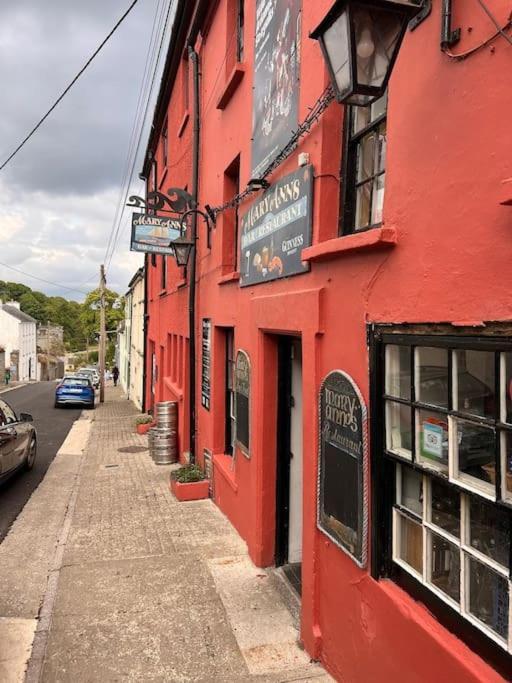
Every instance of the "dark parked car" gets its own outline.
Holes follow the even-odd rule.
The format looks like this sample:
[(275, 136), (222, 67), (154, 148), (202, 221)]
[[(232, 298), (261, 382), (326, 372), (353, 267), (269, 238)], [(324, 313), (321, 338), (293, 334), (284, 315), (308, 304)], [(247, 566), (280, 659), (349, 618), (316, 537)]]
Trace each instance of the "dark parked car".
[(37, 448), (37, 438), (36, 431), (32, 423), (33, 419), (31, 415), (22, 412), (18, 417), (14, 410), (4, 401), (0, 399), (0, 482), (4, 481), (20, 468), (32, 469), (36, 458)]
[(94, 408), (95, 394), (94, 388), (91, 381), (88, 377), (72, 376), (67, 376), (57, 385), (55, 395), (55, 408), (65, 405), (83, 405), (89, 408)]

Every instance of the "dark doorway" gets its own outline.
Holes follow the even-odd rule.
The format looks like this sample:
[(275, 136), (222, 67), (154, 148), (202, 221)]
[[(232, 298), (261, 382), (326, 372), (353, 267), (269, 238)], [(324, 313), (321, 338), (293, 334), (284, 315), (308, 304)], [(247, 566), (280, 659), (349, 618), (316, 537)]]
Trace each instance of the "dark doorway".
[(283, 336), (278, 338), (278, 385), (276, 503), (276, 549), (275, 558), (276, 566), (283, 566), (283, 572), (297, 592), (301, 592), (302, 527), (302, 352), (300, 339)]

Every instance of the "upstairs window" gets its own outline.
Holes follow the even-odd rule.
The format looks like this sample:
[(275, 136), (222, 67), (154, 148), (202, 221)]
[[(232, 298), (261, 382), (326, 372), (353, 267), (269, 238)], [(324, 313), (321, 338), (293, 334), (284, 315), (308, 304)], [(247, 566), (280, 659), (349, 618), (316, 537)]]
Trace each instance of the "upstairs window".
[(455, 623), (471, 645), (492, 642), (510, 667), (512, 660), (502, 652), (512, 653), (511, 595), (512, 481), (512, 341), (496, 338), (474, 338), (383, 334), (380, 350), (383, 428), (382, 442), (374, 454), (376, 469), (382, 476), (376, 496), (382, 501), (374, 527), (383, 553), (378, 561), (405, 588), (415, 592), (413, 578), (424, 592), (417, 595), (435, 614), (443, 616), (442, 605), (448, 606), (456, 617), (447, 617), (451, 625)]
[(237, 61), (242, 62), (244, 58), (244, 0), (237, 0), (237, 24), (236, 47), (236, 51)]
[(342, 234), (348, 234), (377, 227), (381, 224), (385, 188), (386, 144), (387, 140), (386, 127), (387, 94), (368, 107), (346, 107), (345, 144), (342, 175), (344, 179), (344, 190), (341, 227)]
[[(239, 255), (239, 211), (237, 206), (224, 212), (223, 217), (223, 233), (222, 237), (223, 251), (223, 264), (228, 269), (234, 271), (238, 271)], [(240, 189), (240, 155), (238, 155), (224, 172), (224, 180), (223, 197), (224, 201), (229, 201), (239, 193)]]
[(227, 7), (226, 57), (226, 77), (229, 77), (236, 63), (242, 62), (244, 58), (244, 24), (245, 20), (244, 11), (244, 0), (227, 0)]

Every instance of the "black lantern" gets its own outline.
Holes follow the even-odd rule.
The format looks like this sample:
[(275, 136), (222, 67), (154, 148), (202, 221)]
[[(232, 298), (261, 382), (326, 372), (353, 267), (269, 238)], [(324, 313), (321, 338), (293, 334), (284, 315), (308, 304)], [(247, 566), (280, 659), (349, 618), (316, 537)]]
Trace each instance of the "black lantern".
[(187, 266), (192, 247), (193, 247), (193, 241), (189, 241), (184, 237), (180, 237), (170, 243), (170, 247), (173, 249), (176, 260), (178, 266)]
[(337, 101), (358, 106), (366, 106), (383, 95), (409, 21), (421, 10), (421, 1), (405, 0), (337, 0), (320, 25), (311, 33), (309, 37), (319, 40), (335, 92)]

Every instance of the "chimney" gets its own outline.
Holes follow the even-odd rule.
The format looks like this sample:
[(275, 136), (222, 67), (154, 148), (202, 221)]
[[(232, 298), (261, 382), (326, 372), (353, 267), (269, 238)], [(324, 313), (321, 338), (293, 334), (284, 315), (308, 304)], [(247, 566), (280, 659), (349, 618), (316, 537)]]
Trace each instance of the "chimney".
[(19, 310), (20, 310), (20, 303), (16, 301), (9, 301), (5, 304), (16, 308)]

